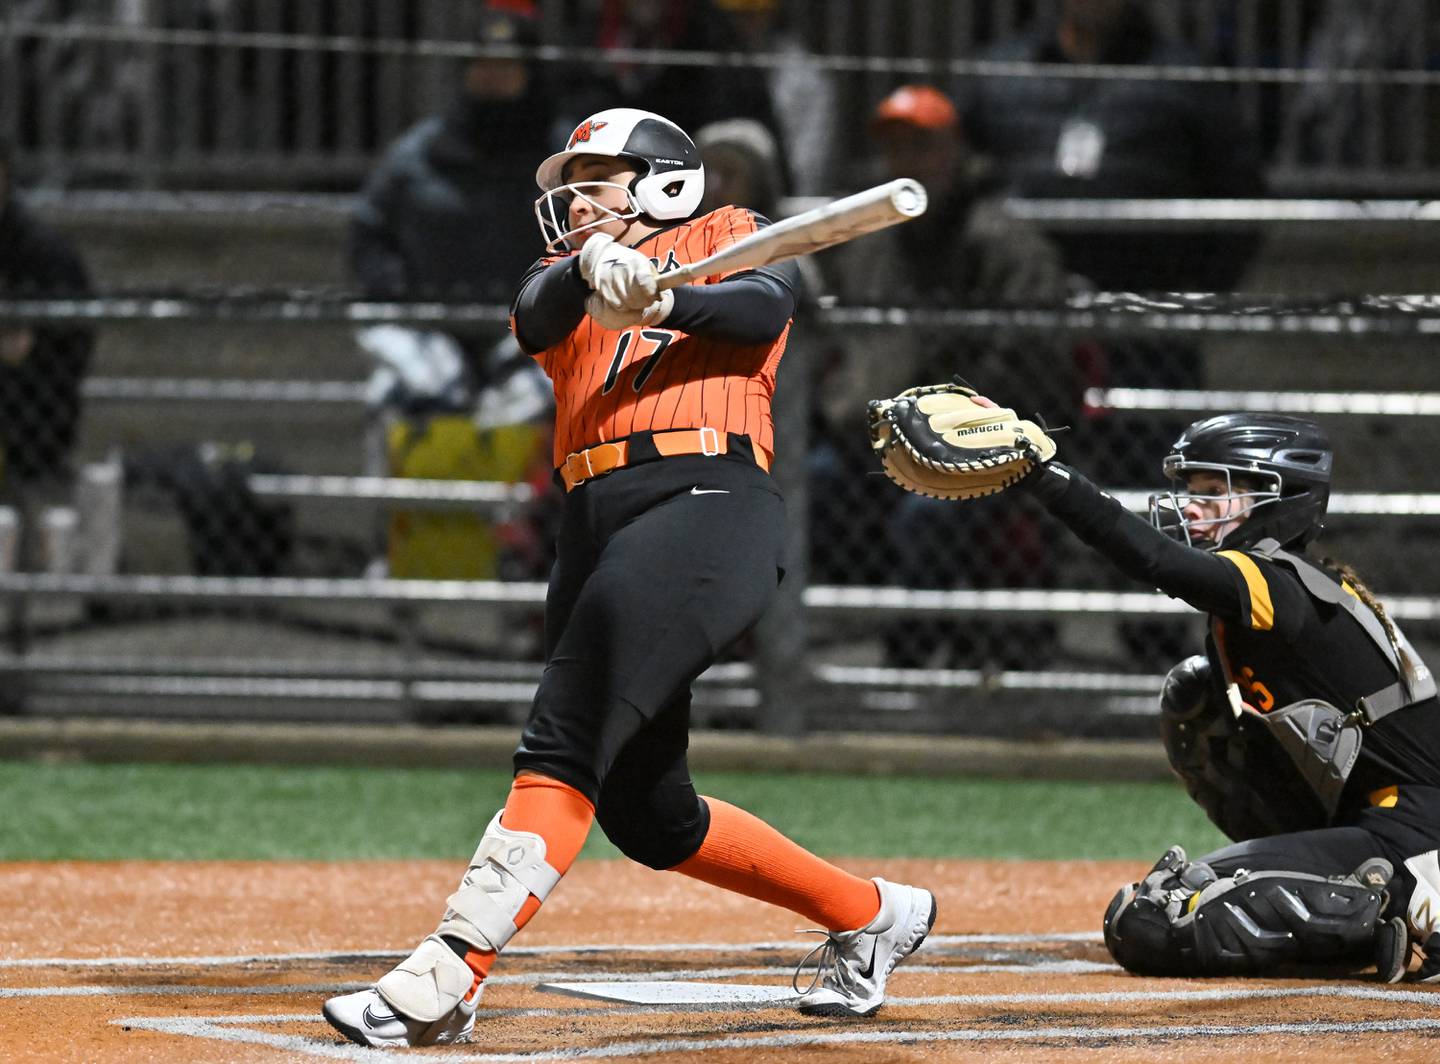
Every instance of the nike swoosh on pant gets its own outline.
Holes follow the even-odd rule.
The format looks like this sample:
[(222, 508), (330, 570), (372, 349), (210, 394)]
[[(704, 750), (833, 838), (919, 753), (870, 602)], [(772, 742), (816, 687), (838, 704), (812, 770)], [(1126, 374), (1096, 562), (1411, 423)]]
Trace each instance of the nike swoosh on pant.
[(701, 489), (697, 486), (692, 488), (690, 494), (694, 495), (715, 494), (726, 494), (730, 493), (728, 489)]

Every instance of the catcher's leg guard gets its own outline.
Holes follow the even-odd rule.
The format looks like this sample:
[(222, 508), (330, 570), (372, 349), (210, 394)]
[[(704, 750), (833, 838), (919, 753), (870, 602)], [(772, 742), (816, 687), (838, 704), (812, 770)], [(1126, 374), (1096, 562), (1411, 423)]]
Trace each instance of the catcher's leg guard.
[(1375, 857), (1347, 876), (1329, 877), (1282, 871), (1244, 872), (1220, 880), (1207, 864), (1188, 861), (1182, 848), (1172, 847), (1142, 882), (1119, 891), (1106, 912), (1104, 929), (1106, 944), (1115, 960), (1131, 972), (1150, 975), (1221, 975), (1259, 973), (1287, 964), (1368, 964), (1373, 959), (1386, 887), (1394, 876), (1390, 863)]
[(545, 840), (537, 834), (506, 829), (500, 824), (501, 814), (496, 814), (485, 832), (458, 890), (447, 899), (448, 907), (437, 929), (405, 960), (376, 984), (376, 991), (399, 1013), (421, 1022), (437, 1020), (462, 1003), (476, 981), (473, 971), (441, 937), (454, 937), (482, 951), (499, 952), (517, 931), (515, 919), (531, 894), (543, 902), (560, 879), (560, 873), (545, 861)]

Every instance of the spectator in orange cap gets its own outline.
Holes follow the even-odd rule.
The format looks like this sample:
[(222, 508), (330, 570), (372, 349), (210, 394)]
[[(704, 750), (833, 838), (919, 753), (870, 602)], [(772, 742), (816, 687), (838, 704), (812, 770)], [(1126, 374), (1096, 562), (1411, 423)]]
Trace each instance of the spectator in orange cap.
[[(980, 511), (938, 505), (861, 472), (873, 468), (862, 426), (866, 396), (890, 394), (920, 382), (959, 374), (974, 380), (1049, 381), (1053, 391), (1037, 403), (1060, 418), (1069, 402), (1068, 352), (995, 334), (980, 341), (932, 326), (908, 326), (886, 332), (883, 357), (875, 350), (876, 334), (850, 329), (840, 364), (821, 384), (817, 403), (825, 413), (831, 469), (816, 469), (823, 480), (811, 493), (818, 506), (831, 508), (812, 517), (828, 534), (816, 539), (829, 556), (815, 559), (815, 581), (876, 580), (913, 586), (1023, 586), (1045, 580), (1048, 557), (1028, 509), (1002, 498)], [(903, 85), (877, 104), (868, 129), (878, 153), (878, 178), (913, 177), (926, 186), (931, 206), (922, 218), (839, 248), (825, 261), (844, 304), (922, 308), (1057, 300), (1067, 293), (1068, 281), (1055, 248), (1034, 228), (1007, 215), (983, 161), (968, 151), (955, 105), (931, 85)], [(927, 630), (907, 621), (905, 632), (884, 633), (887, 665), (924, 666), (940, 651), (945, 666), (1014, 665), (1021, 646), (1031, 668), (1044, 650), (1044, 632), (1016, 637), (1011, 627), (933, 622)], [(877, 558), (876, 572), (856, 573), (856, 558)], [(887, 539), (892, 549), (877, 553), (872, 545)], [(954, 560), (949, 572), (936, 561)]]
[(870, 123), (871, 137), (881, 147), (887, 175), (912, 177), (921, 182), (933, 198), (948, 193), (961, 175), (965, 162), (965, 149), (960, 135), (958, 113), (949, 98), (935, 88), (925, 85), (905, 85), (895, 90), (876, 107)]
[[(915, 221), (839, 249), (833, 256), (844, 301), (870, 304), (947, 306), (960, 302), (1058, 298), (1066, 293), (1067, 284), (1055, 249), (1033, 227), (1007, 216), (985, 162), (967, 150), (956, 108), (947, 95), (928, 85), (902, 85), (881, 101), (873, 111), (868, 132), (879, 151), (877, 179), (912, 177), (923, 183), (931, 199), (928, 211)], [(902, 388), (925, 375), (915, 377), (897, 376), (894, 383)], [(926, 358), (940, 357), (940, 351), (931, 351)]]

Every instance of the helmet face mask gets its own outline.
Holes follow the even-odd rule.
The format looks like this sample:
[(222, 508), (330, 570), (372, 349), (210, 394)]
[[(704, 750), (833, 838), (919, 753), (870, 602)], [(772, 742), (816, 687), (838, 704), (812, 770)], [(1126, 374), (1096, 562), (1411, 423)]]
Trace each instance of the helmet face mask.
[[(571, 237), (614, 219), (638, 218), (659, 225), (692, 217), (700, 205), (704, 190), (704, 171), (697, 146), (682, 129), (656, 113), (630, 108), (614, 108), (591, 115), (574, 130), (564, 150), (545, 159), (536, 171), (536, 181), (543, 194), (536, 203), (536, 213), (549, 253), (578, 247)], [(638, 174), (626, 190), (627, 212), (606, 208), (610, 215), (572, 231), (555, 193), (574, 195), (574, 186), (565, 182), (565, 170), (570, 160), (586, 155), (621, 159)], [(571, 199), (563, 200), (567, 211)]]
[[(1283, 494), (1283, 478), (1279, 473), (1201, 462), (1187, 462), (1181, 455), (1173, 454), (1164, 459), (1163, 468), (1171, 483), (1171, 491), (1152, 494), (1149, 501), (1151, 522), (1155, 527), (1178, 541), (1207, 550), (1220, 549), (1233, 534), (1262, 507), (1279, 502)], [(1196, 473), (1208, 473), (1224, 480), (1223, 490), (1193, 490), (1189, 478)], [(1185, 510), (1197, 507), (1202, 516), (1187, 517)], [(1255, 486), (1237, 483), (1237, 478), (1255, 482)]]
[[(585, 242), (582, 234), (586, 234), (611, 221), (624, 222), (638, 218), (642, 213), (629, 186), (607, 181), (583, 181), (560, 186), (543, 194), (533, 203), (536, 219), (546, 240), (546, 252), (551, 254), (577, 249)], [(595, 214), (594, 220), (572, 228), (569, 219), (570, 206), (577, 199), (581, 199), (591, 207)], [(625, 197), (627, 207), (621, 211), (599, 202), (598, 195), (606, 190), (616, 190)]]
[[(1270, 538), (1286, 549), (1302, 549), (1321, 532), (1329, 496), (1333, 454), (1327, 435), (1316, 423), (1288, 415), (1235, 413), (1206, 418), (1191, 425), (1183, 432), (1161, 466), (1173, 487), (1150, 497), (1150, 522), (1167, 535), (1201, 549), (1248, 548)], [(1192, 477), (1207, 474), (1213, 479), (1207, 491), (1191, 487)], [(1184, 515), (1188, 504), (1193, 516)]]

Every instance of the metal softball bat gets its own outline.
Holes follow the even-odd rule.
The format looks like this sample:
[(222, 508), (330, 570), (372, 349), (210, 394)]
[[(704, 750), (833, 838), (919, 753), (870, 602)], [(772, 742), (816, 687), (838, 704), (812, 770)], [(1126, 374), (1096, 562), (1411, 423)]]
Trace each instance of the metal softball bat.
[(920, 182), (907, 178), (900, 178), (831, 202), (773, 224), (704, 259), (664, 274), (659, 278), (658, 287), (663, 290), (719, 273), (754, 268), (816, 252), (918, 217), (926, 211), (927, 194)]

